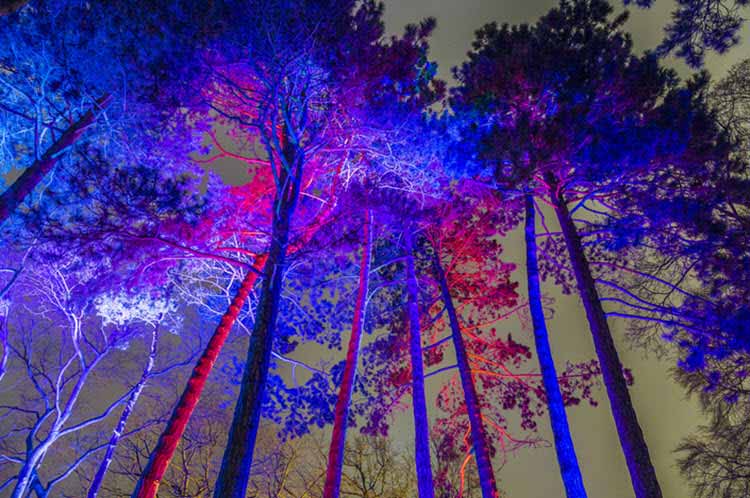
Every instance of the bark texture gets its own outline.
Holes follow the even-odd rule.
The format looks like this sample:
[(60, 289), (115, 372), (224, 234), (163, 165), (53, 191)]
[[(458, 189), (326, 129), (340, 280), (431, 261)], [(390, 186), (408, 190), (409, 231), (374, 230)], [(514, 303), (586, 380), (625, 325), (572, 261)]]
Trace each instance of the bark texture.
[(160, 483), (168, 467), (189, 420), (197, 405), (209, 375), (228, 336), (258, 277), (258, 273), (266, 264), (267, 255), (262, 255), (257, 258), (253, 269), (249, 270), (231, 304), (224, 315), (193, 370), (185, 388), (167, 424), (150, 456), (149, 461), (133, 493), (133, 498), (155, 498)]
[(413, 245), (412, 234), (408, 228), (404, 235), (406, 254), (406, 283), (408, 296), (407, 307), (409, 322), (409, 343), (411, 366), (412, 384), (413, 411), (415, 434), (415, 443), (416, 469), (419, 498), (434, 498), (433, 479), (430, 452), (429, 425), (425, 395), (424, 378), (424, 369), (422, 353), (420, 322), (418, 303), (418, 290), (413, 253)]
[(483, 425), (479, 399), (473, 377), (471, 372), (471, 368), (456, 311), (453, 303), (445, 273), (440, 262), (439, 254), (435, 253), (433, 263), (440, 286), (442, 298), (449, 318), (452, 340), (454, 347), (459, 375), (461, 381), (471, 429), (472, 444), (478, 471), (483, 498), (498, 498), (498, 493), (486, 433)]
[(551, 187), (551, 196), (568, 251), (579, 294), (582, 300), (600, 365), (613, 416), (622, 448), (629, 471), (636, 498), (661, 498), (662, 494), (643, 434), (637, 418), (623, 373), (623, 369), (595, 284), (580, 238), (564, 198), (557, 188), (553, 179), (547, 179)]
[(352, 326), (352, 331), (348, 346), (345, 365), (334, 414), (334, 420), (323, 497), (328, 498), (339, 498), (340, 489), (348, 421), (349, 410), (357, 368), (365, 315), (365, 307), (369, 283), (369, 277), (371, 265), (372, 239), (372, 233), (371, 229), (372, 215), (369, 209), (365, 212), (365, 221), (363, 229), (363, 246), (360, 264), (359, 283)]
[(587, 496), (571, 435), (549, 341), (549, 337), (543, 310), (541, 288), (538, 265), (535, 223), (535, 208), (532, 194), (525, 194), (525, 225), (526, 263), (529, 305), (534, 331), (535, 344), (547, 400), (550, 421), (552, 428), (557, 459), (567, 498), (583, 498)]

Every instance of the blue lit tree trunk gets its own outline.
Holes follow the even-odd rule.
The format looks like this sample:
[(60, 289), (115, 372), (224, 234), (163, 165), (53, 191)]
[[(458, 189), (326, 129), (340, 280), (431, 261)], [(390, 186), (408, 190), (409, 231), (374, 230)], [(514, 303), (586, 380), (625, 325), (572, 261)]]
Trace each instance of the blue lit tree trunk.
[(434, 498), (433, 479), (430, 452), (429, 424), (425, 397), (424, 376), (424, 367), (423, 363), (418, 302), (418, 288), (413, 253), (413, 236), (409, 227), (404, 233), (406, 268), (407, 310), (409, 325), (409, 347), (411, 366), (413, 411), (415, 435), (415, 449), (418, 498)]
[(623, 368), (617, 352), (588, 262), (584, 253), (582, 243), (562, 193), (558, 190), (556, 180), (547, 174), (547, 181), (550, 186), (550, 196), (559, 221), (569, 255), (579, 294), (581, 298), (589, 324), (611, 407), (612, 413), (635, 493), (637, 498), (661, 498), (662, 494), (643, 434), (637, 418), (623, 373)]
[(473, 451), (475, 455), (483, 498), (498, 498), (498, 493), (486, 433), (483, 424), (479, 401), (462, 333), (445, 274), (440, 261), (439, 255), (434, 253), (433, 263), (440, 287), (442, 299), (448, 315), (451, 329), (451, 335), (456, 357), (456, 361), (462, 386), (471, 429)]
[(536, 350), (545, 390), (559, 468), (568, 498), (579, 498), (587, 496), (584, 486), (570, 431), (551, 350), (542, 303), (542, 298), (537, 255), (534, 200), (531, 194), (525, 194), (525, 224), (526, 264), (529, 306), (533, 325)]
[(323, 498), (339, 498), (349, 412), (359, 356), (360, 346), (364, 325), (365, 311), (371, 263), (372, 241), (372, 211), (368, 208), (365, 213), (365, 220), (363, 228), (363, 245), (360, 265), (359, 284), (352, 326), (352, 331), (348, 346), (346, 361), (335, 409), (332, 435), (329, 454)]
[(295, 145), (289, 143), (285, 134), (283, 152), (287, 165), (294, 165), (292, 172), (280, 167), (280, 188), (273, 205), (273, 215), (271, 244), (264, 269), (259, 301), (240, 388), (239, 396), (228, 436), (228, 440), (214, 491), (214, 498), (245, 498), (260, 419), (263, 398), (269, 368), (283, 279), (283, 268), (285, 264), (291, 219), (299, 192), (300, 162)]

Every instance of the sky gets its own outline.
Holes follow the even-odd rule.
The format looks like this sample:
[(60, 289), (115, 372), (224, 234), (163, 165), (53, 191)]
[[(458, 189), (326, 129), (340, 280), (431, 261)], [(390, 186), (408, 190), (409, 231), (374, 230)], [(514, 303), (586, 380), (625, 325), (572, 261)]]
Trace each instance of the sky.
[[(695, 430), (704, 420), (694, 400), (686, 399), (683, 389), (671, 380), (669, 359), (660, 361), (653, 353), (630, 346), (625, 337), (625, 323), (611, 322), (623, 363), (634, 371), (635, 381), (631, 394), (666, 498), (685, 498), (691, 495), (676, 467), (674, 449), (682, 438)], [(557, 3), (545, 0), (386, 0), (385, 24), (390, 32), (399, 32), (405, 24), (430, 16), (437, 18), (437, 27), (431, 41), (431, 57), (439, 63), (439, 76), (449, 80), (451, 67), (461, 63), (473, 39), (475, 30), (486, 22), (511, 23), (533, 22)], [(577, 407), (568, 411), (573, 436), (589, 496), (597, 498), (630, 498), (634, 496), (619, 445), (604, 390), (598, 396), (599, 408)], [(565, 497), (552, 447), (518, 451), (499, 473), (500, 485), (510, 498)], [(548, 284), (544, 289), (556, 300), (554, 317), (549, 322), (553, 351), (559, 368), (565, 362), (591, 359), (595, 354), (581, 306), (576, 297), (563, 296)], [(636, 51), (652, 49), (661, 41), (673, 5), (672, 1), (658, 0), (653, 8), (646, 11), (632, 11), (626, 28), (632, 33)], [(717, 78), (721, 78), (733, 64), (750, 56), (750, 25), (746, 23), (740, 35), (745, 42), (723, 55), (710, 54), (705, 67)], [(516, 234), (504, 243), (507, 258), (521, 264), (521, 238)], [(679, 60), (669, 59), (665, 62), (685, 78), (691, 71)], [(541, 434), (552, 440), (548, 424), (541, 420)], [(407, 419), (399, 429), (406, 434), (411, 430)], [(533, 344), (533, 337), (528, 334), (521, 337), (528, 344)], [(523, 282), (524, 276), (518, 272), (514, 277)]]

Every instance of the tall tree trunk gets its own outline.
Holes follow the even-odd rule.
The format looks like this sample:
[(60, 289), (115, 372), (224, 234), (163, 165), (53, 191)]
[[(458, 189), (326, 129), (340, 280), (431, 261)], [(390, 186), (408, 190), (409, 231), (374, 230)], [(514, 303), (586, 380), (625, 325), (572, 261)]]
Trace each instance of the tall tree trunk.
[(344, 371), (335, 408), (334, 419), (323, 498), (339, 498), (349, 410), (357, 370), (360, 346), (363, 329), (371, 263), (372, 241), (372, 212), (367, 208), (363, 228), (363, 246), (360, 264), (359, 285), (355, 306), (351, 336), (349, 341)]
[(240, 287), (194, 368), (185, 388), (167, 424), (150, 456), (149, 461), (133, 493), (133, 498), (151, 498), (155, 497), (161, 480), (172, 458), (189, 420), (196, 407), (209, 375), (228, 336), (258, 277), (258, 273), (266, 266), (267, 254), (259, 255), (252, 269), (248, 271)]
[(148, 360), (143, 370), (140, 378), (133, 390), (123, 410), (107, 446), (105, 453), (94, 477), (90, 485), (87, 496), (89, 498), (96, 498), (114, 454), (114, 452), (124, 432), (128, 420), (148, 380), (154, 365), (157, 352), (157, 348), (159, 331), (158, 323), (154, 328), (151, 337)]
[(289, 228), (288, 209), (282, 205), (280, 211), (275, 210), (272, 243), (263, 277), (260, 299), (257, 307), (255, 322), (250, 340), (239, 396), (235, 409), (228, 439), (214, 493), (214, 498), (245, 498), (256, 437), (260, 419), (262, 402), (269, 366), (282, 283), (283, 270)]
[(565, 487), (567, 498), (581, 498), (587, 496), (570, 432), (567, 418), (551, 350), (543, 309), (537, 255), (534, 200), (531, 194), (525, 194), (525, 222), (526, 264), (529, 304), (534, 332), (535, 344), (547, 400), (549, 415), (552, 428), (557, 458), (561, 476)]
[(498, 498), (498, 493), (487, 438), (482, 419), (480, 405), (462, 333), (445, 274), (441, 264), (439, 255), (435, 252), (433, 259), (433, 263), (440, 287), (442, 297), (449, 319), (459, 375), (461, 381), (470, 423), (473, 449), (477, 465), (483, 498)]
[(55, 166), (65, 150), (75, 144), (89, 127), (93, 125), (97, 113), (106, 108), (110, 103), (112, 99), (108, 93), (97, 100), (94, 108), (90, 109), (68, 128), (62, 134), (45, 152), (40, 159), (36, 160), (32, 165), (25, 169), (19, 178), (0, 195), (0, 225), (4, 222), (17, 208)]
[(413, 243), (411, 229), (407, 229), (404, 234), (406, 257), (406, 283), (408, 296), (407, 309), (409, 320), (409, 345), (411, 365), (412, 383), (413, 413), (414, 418), (416, 469), (419, 498), (434, 498), (433, 477), (430, 452), (429, 423), (426, 404), (424, 381), (424, 370), (422, 352), (420, 322), (418, 303), (418, 287), (415, 269), (413, 251)]
[(623, 373), (623, 369), (607, 321), (581, 241), (563, 195), (559, 192), (554, 178), (547, 178), (551, 188), (551, 196), (566, 244), (580, 296), (582, 300), (598, 357), (613, 416), (634, 489), (637, 498), (661, 498), (662, 494), (643, 434), (637, 418)]
[(282, 133), (282, 153), (289, 168), (280, 168), (279, 187), (273, 206), (272, 237), (264, 272), (259, 302), (256, 311), (256, 317), (250, 341), (238, 398), (221, 466), (214, 490), (214, 498), (245, 498), (251, 468), (255, 442), (260, 421), (262, 405), (268, 374), (281, 292), (292, 214), (298, 198), (302, 164), (296, 145), (289, 143), (285, 129)]

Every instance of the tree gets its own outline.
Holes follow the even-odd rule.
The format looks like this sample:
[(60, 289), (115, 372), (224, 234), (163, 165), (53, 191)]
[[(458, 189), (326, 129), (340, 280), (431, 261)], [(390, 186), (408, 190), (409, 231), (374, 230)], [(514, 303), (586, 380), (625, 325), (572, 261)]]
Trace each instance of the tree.
[[(15, 482), (12, 496), (25, 496), (31, 487), (45, 495), (67, 478), (83, 463), (102, 449), (107, 455), (121, 439), (147, 427), (153, 420), (124, 432), (125, 424), (143, 388), (144, 381), (130, 385), (125, 381), (118, 394), (115, 382), (110, 381), (110, 394), (99, 403), (92, 403), (101, 387), (102, 368), (115, 372), (116, 362), (126, 358), (131, 341), (145, 334), (153, 344), (155, 334), (169, 307), (166, 302), (142, 297), (124, 308), (111, 300), (100, 300), (92, 289), (97, 287), (97, 274), (103, 267), (85, 263), (79, 258), (70, 257), (54, 262), (37, 261), (26, 272), (13, 291), (13, 303), (21, 312), (32, 302), (39, 304), (34, 313), (20, 313), (18, 331), (9, 343), (13, 355), (14, 379), (29, 386), (29, 390), (9, 399), (4, 409), (10, 425), (17, 424), (17, 430), (9, 429), (4, 449), (9, 462), (21, 467), (2, 484), (7, 486)], [(103, 443), (95, 437), (73, 446), (72, 458), (42, 473), (42, 464), (63, 439), (69, 439), (103, 425), (121, 405), (125, 409), (117, 425), (117, 437)], [(151, 372), (155, 352), (146, 348), (146, 366), (143, 376), (163, 375), (180, 364), (175, 358), (162, 355), (166, 363), (161, 362), (157, 371)], [(99, 326), (91, 314), (94, 305), (102, 318)], [(48, 472), (52, 474), (45, 483), (41, 479)], [(38, 335), (35, 330), (46, 330), (47, 334)]]
[(669, 129), (668, 108), (658, 104), (676, 85), (675, 76), (659, 67), (653, 54), (638, 58), (631, 55), (631, 40), (621, 29), (626, 15), (610, 20), (611, 6), (599, 1), (564, 1), (533, 26), (514, 27), (490, 25), (480, 30), (468, 61), (455, 72), (462, 86), (453, 94), (456, 107), (473, 105), (478, 117), (468, 129), (476, 136), (478, 163), (494, 171), (494, 183), (520, 185), (532, 190), (554, 209), (568, 256), (573, 279), (586, 312), (619, 436), (637, 497), (660, 497), (660, 489), (627, 388), (627, 384), (589, 264), (572, 213), (592, 198), (603, 199), (617, 189), (625, 176), (640, 170), (659, 158), (664, 160), (680, 147), (679, 139), (685, 135), (684, 123), (679, 122), (676, 130)]

